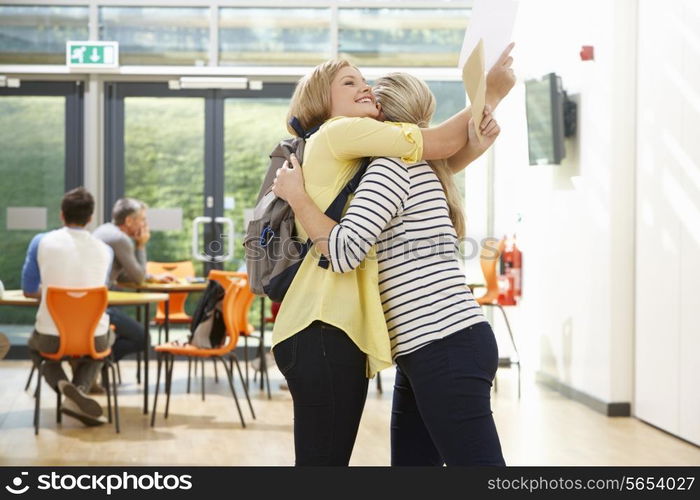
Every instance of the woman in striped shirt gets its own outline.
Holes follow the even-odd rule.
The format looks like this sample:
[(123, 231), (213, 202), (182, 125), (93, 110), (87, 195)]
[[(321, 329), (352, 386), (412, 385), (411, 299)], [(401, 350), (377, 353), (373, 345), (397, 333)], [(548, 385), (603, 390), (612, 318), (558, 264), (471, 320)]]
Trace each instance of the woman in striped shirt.
[[(305, 194), (303, 176), (299, 167), (279, 169), (274, 192), (289, 202), (297, 217), (319, 251), (327, 256), (335, 273), (346, 273), (358, 268), (375, 244), (379, 271), (379, 289), (394, 360), (397, 365), (391, 424), (392, 465), (505, 465), (490, 405), (490, 388), (497, 368), (498, 354), (494, 334), (465, 283), (457, 258), (459, 239), (464, 234), (464, 221), (452, 175), (484, 151), (498, 135), (498, 129), (480, 145), (471, 120), (469, 145), (455, 164), (442, 161), (406, 163), (397, 158), (379, 157), (371, 162), (344, 217), (339, 224), (326, 217)], [(434, 97), (425, 83), (409, 75), (396, 73), (380, 79), (373, 90), (387, 120), (428, 126), (435, 108)]]
[[(276, 362), (287, 382), (294, 403), (295, 461), (296, 465), (348, 465), (366, 397), (368, 378), (392, 363), (391, 348), (378, 286), (378, 262), (370, 257), (364, 264), (341, 274), (319, 266), (320, 252), (313, 245), (299, 267), (282, 303), (273, 330), (273, 351)], [(375, 120), (379, 113), (374, 96), (359, 70), (341, 58), (320, 65), (298, 83), (290, 104), (289, 117), (290, 133), (307, 138), (304, 153), (304, 174), (308, 196), (314, 207), (326, 208), (358, 170), (363, 157), (380, 156), (400, 157), (409, 164), (424, 159), (447, 158), (460, 151), (467, 142), (470, 110), (463, 110), (436, 127), (420, 128), (413, 123), (394, 123)], [(512, 85), (511, 75), (504, 70), (487, 91), (487, 100), (494, 95), (505, 95)], [(297, 221), (296, 232), (304, 241), (308, 235)], [(488, 117), (484, 121), (484, 133), (488, 135), (491, 126)]]

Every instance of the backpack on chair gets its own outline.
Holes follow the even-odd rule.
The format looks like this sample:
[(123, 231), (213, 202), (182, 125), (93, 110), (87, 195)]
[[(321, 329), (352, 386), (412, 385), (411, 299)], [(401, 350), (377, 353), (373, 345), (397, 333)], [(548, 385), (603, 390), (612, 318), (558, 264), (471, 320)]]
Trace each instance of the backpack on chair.
[[(294, 214), (289, 204), (284, 200), (276, 196), (271, 190), (278, 169), (294, 154), (302, 165), (305, 142), (314, 131), (305, 134), (295, 118), (289, 123), (298, 132), (300, 136), (281, 141), (270, 155), (268, 170), (261, 188), (251, 221), (249, 223), (243, 244), (245, 248), (246, 266), (251, 290), (258, 295), (265, 295), (275, 302), (281, 302), (312, 244), (310, 239), (303, 243), (296, 235)], [(366, 158), (357, 173), (341, 191), (325, 212), (327, 216), (339, 223), (349, 196), (355, 191), (370, 160)], [(328, 260), (322, 255), (318, 265), (326, 270), (329, 265)]]
[(190, 329), (191, 333), (188, 343), (196, 347), (203, 348), (215, 348), (219, 347), (223, 344), (226, 337), (226, 326), (224, 322), (222, 307), (225, 290), (217, 281), (210, 280), (198, 303), (192, 318)]

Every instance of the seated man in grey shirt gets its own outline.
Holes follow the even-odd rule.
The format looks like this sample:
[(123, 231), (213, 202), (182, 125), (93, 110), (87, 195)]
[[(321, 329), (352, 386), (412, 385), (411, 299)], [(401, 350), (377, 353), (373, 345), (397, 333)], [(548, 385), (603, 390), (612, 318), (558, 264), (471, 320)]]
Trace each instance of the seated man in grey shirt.
[[(92, 234), (111, 247), (114, 253), (114, 258), (110, 275), (110, 287), (114, 287), (117, 282), (129, 282), (140, 283), (147, 280), (161, 282), (173, 281), (173, 277), (169, 275), (152, 276), (147, 274), (146, 269), (147, 258), (146, 251), (146, 244), (151, 237), (146, 218), (146, 205), (141, 201), (129, 198), (122, 198), (115, 203), (112, 213), (112, 221), (101, 225)], [(144, 337), (145, 333), (142, 325), (119, 309), (111, 306), (107, 311), (110, 317), (110, 323), (115, 326), (116, 339), (113, 348), (114, 358), (118, 361), (127, 354), (139, 352), (143, 349)]]

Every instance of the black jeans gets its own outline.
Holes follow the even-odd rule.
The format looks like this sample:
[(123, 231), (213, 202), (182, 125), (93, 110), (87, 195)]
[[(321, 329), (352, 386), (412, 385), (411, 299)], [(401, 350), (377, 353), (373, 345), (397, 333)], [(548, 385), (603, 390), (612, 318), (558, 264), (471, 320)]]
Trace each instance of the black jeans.
[(144, 347), (145, 335), (144, 326), (118, 308), (112, 307), (107, 309), (111, 323), (115, 326), (116, 339), (112, 348), (114, 359), (118, 361), (129, 354), (143, 351)]
[(343, 331), (317, 320), (308, 327), (275, 346), (273, 351), (277, 365), (286, 379), (294, 404), (294, 432), (296, 465), (348, 465), (354, 444), (368, 389), (368, 380), (366, 376), (366, 356)]
[(391, 424), (391, 445), (392, 465), (402, 466), (453, 465), (480, 465), (505, 466), (504, 460), (490, 405), (491, 384), (498, 365), (498, 349), (493, 331), (487, 321), (472, 326), (396, 359), (397, 366), (394, 390)]

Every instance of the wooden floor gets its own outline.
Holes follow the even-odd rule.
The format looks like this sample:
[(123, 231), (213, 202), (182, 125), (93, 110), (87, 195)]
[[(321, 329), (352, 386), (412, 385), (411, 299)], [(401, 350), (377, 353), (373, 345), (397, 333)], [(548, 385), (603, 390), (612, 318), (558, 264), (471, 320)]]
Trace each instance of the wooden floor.
[[(273, 393), (271, 401), (256, 387), (251, 391), (258, 420), (251, 420), (248, 408), (244, 409), (249, 428), (241, 428), (232, 398), (223, 381), (214, 384), (212, 364), (207, 364), (208, 376), (206, 401), (202, 403), (199, 393), (186, 394), (186, 363), (180, 362), (175, 366), (170, 418), (166, 422), (159, 411), (155, 429), (149, 426), (149, 419), (141, 411), (142, 393), (135, 381), (135, 362), (124, 361), (121, 368), (124, 379), (119, 392), (123, 433), (117, 435), (111, 425), (88, 429), (66, 416), (62, 425), (55, 423), (55, 398), (50, 390), (43, 391), (42, 426), (39, 436), (34, 437), (32, 423), (33, 398), (22, 390), (29, 370), (28, 361), (0, 361), (0, 465), (291, 465), (293, 461), (292, 413), (290, 393), (280, 390), (281, 375), (274, 369), (272, 384)], [(518, 401), (511, 372), (499, 371), (499, 392), (493, 395), (493, 407), (506, 461), (512, 465), (700, 465), (700, 448), (686, 443), (633, 418), (609, 418), (526, 380), (522, 400)], [(351, 465), (389, 465), (389, 422), (393, 373), (383, 372), (384, 394), (380, 395), (372, 381)]]

